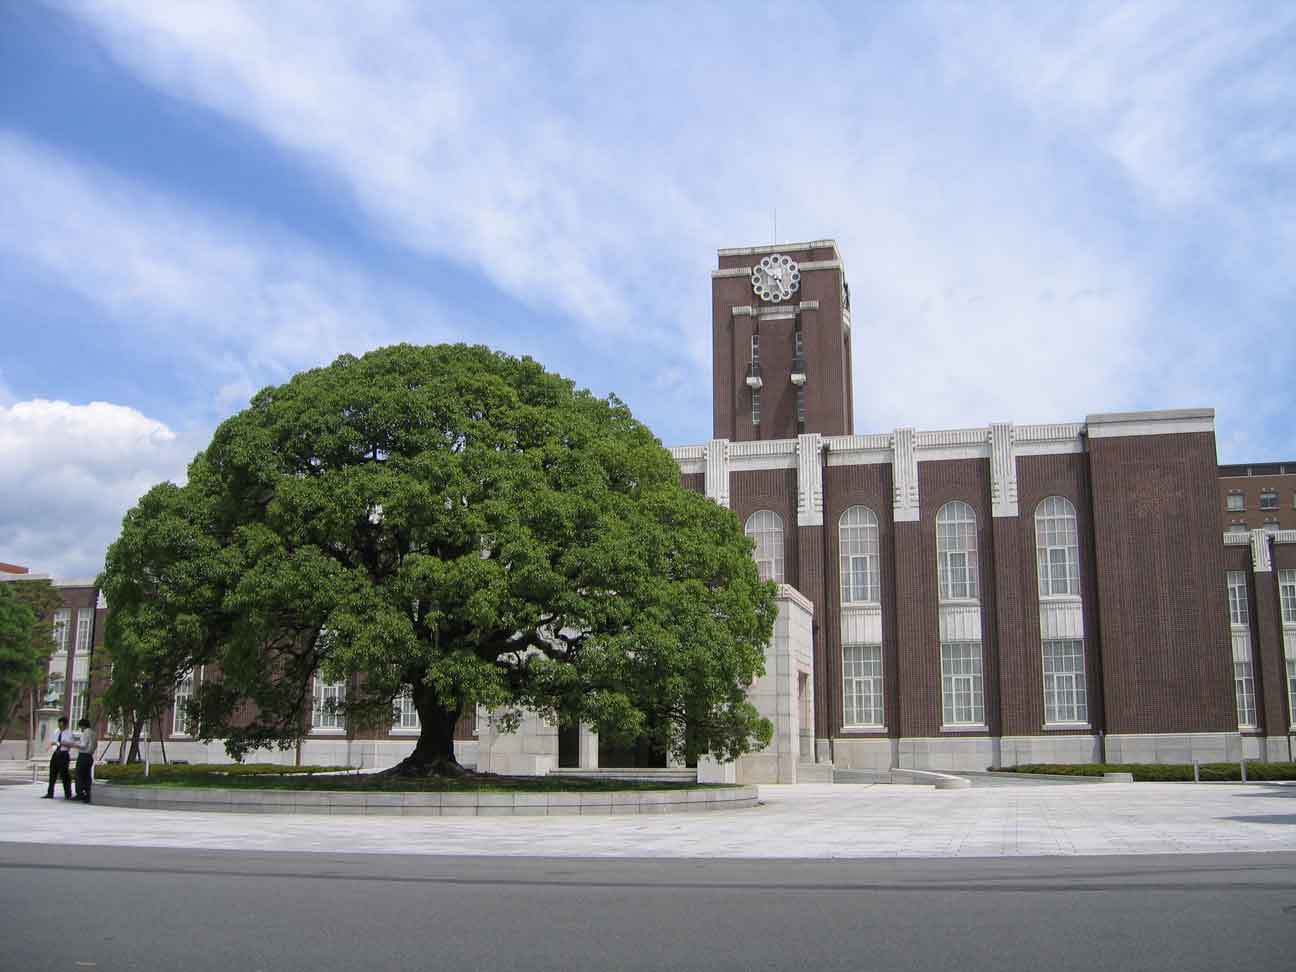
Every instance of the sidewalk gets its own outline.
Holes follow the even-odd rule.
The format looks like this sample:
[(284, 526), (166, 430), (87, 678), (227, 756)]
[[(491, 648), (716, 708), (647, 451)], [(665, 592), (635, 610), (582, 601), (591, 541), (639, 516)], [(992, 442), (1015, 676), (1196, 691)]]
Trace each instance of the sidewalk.
[(1296, 788), (1277, 785), (1193, 785), (1140, 783), (1041, 787), (1009, 785), (953, 791), (901, 786), (813, 785), (760, 787), (762, 807), (693, 817), (422, 818), (259, 815), (131, 810), (38, 800), (43, 785), (0, 786), (0, 840), (16, 842), (250, 850), (379, 853), (620, 857), (834, 858), (916, 858), (1296, 851)]

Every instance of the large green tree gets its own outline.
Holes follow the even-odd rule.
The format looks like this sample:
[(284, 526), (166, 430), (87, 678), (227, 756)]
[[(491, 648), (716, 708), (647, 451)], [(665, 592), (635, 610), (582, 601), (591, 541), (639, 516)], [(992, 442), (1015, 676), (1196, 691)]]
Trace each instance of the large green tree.
[(348, 682), (344, 713), (353, 725), (391, 723), (393, 699), (409, 690), (422, 724), (417, 744), (398, 772), (457, 773), (453, 742), (456, 721), (473, 704), (491, 706), (507, 726), (510, 714), (531, 707), (564, 724), (586, 721), (616, 739), (652, 736), (656, 745), (686, 759), (708, 752), (731, 758), (769, 741), (770, 727), (745, 700), (745, 689), (760, 671), (775, 612), (773, 586), (760, 581), (739, 523), (731, 512), (682, 488), (673, 458), (620, 401), (595, 397), (535, 363), (478, 347), (401, 345), (347, 357), (259, 393), (246, 410), (225, 422), (191, 466), (186, 486), (160, 485), (127, 516), (121, 536), (110, 549), (102, 582), (111, 607), (107, 643), (170, 687), (190, 667), (209, 666), (190, 711), (203, 738), (223, 738), (234, 755), (263, 744), (289, 745), (305, 732), (313, 676)]
[(48, 579), (8, 580), (0, 584), (0, 638), (0, 740), (2, 740), (24, 694), (28, 696), (29, 705), (34, 709), (36, 704), (35, 693), (42, 689), (47, 676), (48, 661), (55, 648), (53, 637), (54, 612), (62, 605), (62, 599)]

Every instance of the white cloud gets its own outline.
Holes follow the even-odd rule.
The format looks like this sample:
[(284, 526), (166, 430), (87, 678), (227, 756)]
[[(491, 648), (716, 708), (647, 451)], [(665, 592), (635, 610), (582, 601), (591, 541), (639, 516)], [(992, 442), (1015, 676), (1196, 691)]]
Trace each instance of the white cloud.
[[(706, 272), (717, 246), (764, 241), (776, 207), (783, 238), (837, 237), (850, 264), (855, 300), (857, 428), (869, 430), (902, 424), (937, 427), (1000, 419), (1040, 422), (1118, 408), (1219, 404), (1222, 425), (1247, 410), (1247, 372), (1225, 339), (1243, 314), (1268, 335), (1281, 323), (1264, 300), (1291, 301), (1291, 204), (1264, 207), (1245, 194), (1260, 159), (1267, 179), (1291, 162), (1292, 140), (1283, 126), (1293, 81), (1282, 40), (1292, 14), (1261, 5), (1242, 12), (1194, 3), (1051, 8), (932, 5), (859, 18), (811, 6), (766, 11), (616, 6), (517, 8), (503, 16), (479, 5), (432, 11), (424, 5), (138, 4), (106, 0), (72, 8), (140, 78), (248, 126), (349, 190), (377, 233), (406, 247), (474, 268), (516, 298), (583, 320), (591, 353), (641, 357), (640, 386), (617, 390), (657, 427), (704, 437), (711, 340)], [(1199, 238), (1215, 255), (1213, 304), (1183, 298), (1184, 283), (1200, 280), (1182, 240)], [(683, 395), (661, 396), (653, 383), (679, 366), (695, 372)], [(1169, 348), (1182, 353), (1174, 368), (1164, 366)], [(1243, 148), (1220, 150), (1236, 134)]]
[(94, 576), (102, 567), (105, 548), (116, 536), (123, 515), (145, 491), (164, 479), (183, 483), (186, 465), (196, 450), (163, 423), (125, 406), (103, 402), (80, 405), (37, 398), (0, 407), (0, 493), (6, 500), (0, 507), (0, 558), (64, 577)]
[(141, 342), (175, 346), (198, 373), (212, 373), (222, 389), (215, 401), (222, 408), (239, 399), (230, 389), (259, 387), (304, 367), (321, 364), (344, 352), (362, 352), (378, 344), (403, 339), (431, 342), (447, 337), (439, 306), (428, 297), (377, 274), (368, 274), (287, 232), (191, 205), (89, 165), (78, 165), (34, 143), (0, 129), (0, 185), (6, 186), (6, 216), (0, 223), (0, 255), (52, 278), (93, 304), (121, 329), (126, 346)]

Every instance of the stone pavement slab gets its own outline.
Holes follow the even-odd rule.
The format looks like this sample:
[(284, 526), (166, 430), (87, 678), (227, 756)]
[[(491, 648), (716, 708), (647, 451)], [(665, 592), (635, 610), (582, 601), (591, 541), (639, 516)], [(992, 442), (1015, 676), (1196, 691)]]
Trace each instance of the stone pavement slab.
[(38, 800), (42, 785), (0, 787), (0, 841), (120, 846), (366, 853), (547, 856), (560, 857), (805, 858), (925, 858), (1296, 851), (1296, 787), (1265, 784), (1082, 784), (1067, 787), (1003, 786), (946, 791), (897, 785), (860, 786), (816, 784), (760, 787), (761, 807), (691, 816), (464, 818), (290, 816), (271, 813), (249, 815), (114, 808)]

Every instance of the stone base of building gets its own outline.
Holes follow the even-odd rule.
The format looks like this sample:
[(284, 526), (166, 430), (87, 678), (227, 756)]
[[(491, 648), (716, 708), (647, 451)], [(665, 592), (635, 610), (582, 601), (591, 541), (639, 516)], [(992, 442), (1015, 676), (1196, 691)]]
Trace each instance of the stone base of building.
[(1208, 732), (1202, 733), (1129, 734), (1108, 734), (1106, 738), (1106, 762), (1111, 763), (1140, 763), (1185, 764), (1197, 761), (1202, 763), (1219, 762), (1235, 762), (1244, 757), (1243, 738), (1239, 732)]
[(832, 741), (832, 755), (833, 765), (838, 769), (878, 772), (886, 772), (897, 765), (899, 740), (889, 737), (859, 738), (837, 738)]
[(1097, 763), (1101, 761), (1101, 746), (1097, 734), (1077, 733), (1034, 736), (1005, 736), (1000, 741), (1000, 757), (999, 766), (1007, 767), (1029, 764), (1076, 764)]

